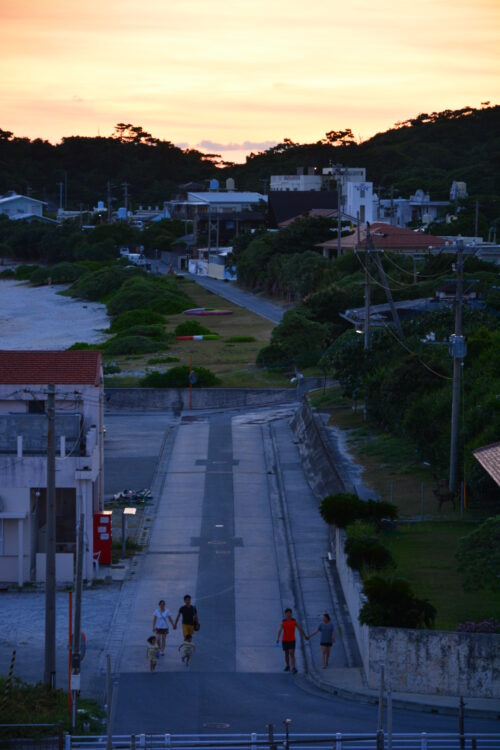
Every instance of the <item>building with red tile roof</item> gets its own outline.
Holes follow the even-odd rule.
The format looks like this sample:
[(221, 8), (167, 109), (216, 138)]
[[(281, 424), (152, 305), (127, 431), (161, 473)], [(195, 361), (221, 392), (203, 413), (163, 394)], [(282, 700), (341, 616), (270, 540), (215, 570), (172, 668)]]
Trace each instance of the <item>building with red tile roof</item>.
[[(373, 244), (377, 250), (383, 251), (406, 252), (410, 253), (425, 252), (432, 248), (443, 248), (452, 243), (441, 237), (427, 234), (402, 227), (378, 222), (370, 224), (370, 232)], [(358, 247), (358, 235), (356, 230), (352, 235), (342, 237), (341, 246), (343, 252), (352, 251)], [(325, 254), (335, 254), (337, 250), (337, 238), (316, 245), (322, 248)], [(359, 247), (362, 251), (366, 248), (367, 228), (364, 224), (360, 229)]]
[(0, 354), (0, 384), (15, 385), (21, 384), (88, 385), (98, 386), (101, 378), (102, 356), (101, 351), (28, 351), (2, 350)]

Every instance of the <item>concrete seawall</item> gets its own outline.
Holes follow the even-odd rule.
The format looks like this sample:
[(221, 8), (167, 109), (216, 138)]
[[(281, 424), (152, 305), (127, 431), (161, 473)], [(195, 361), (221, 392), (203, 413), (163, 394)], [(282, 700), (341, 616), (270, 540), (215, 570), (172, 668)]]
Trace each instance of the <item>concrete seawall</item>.
[[(323, 378), (307, 378), (302, 382), (299, 393), (298, 388), (264, 388), (260, 389), (242, 388), (192, 388), (192, 409), (212, 409), (253, 408), (293, 403), (299, 400), (304, 393), (323, 386)], [(105, 408), (107, 412), (122, 411), (167, 411), (172, 410), (179, 413), (183, 410), (189, 408), (189, 388), (105, 388)]]

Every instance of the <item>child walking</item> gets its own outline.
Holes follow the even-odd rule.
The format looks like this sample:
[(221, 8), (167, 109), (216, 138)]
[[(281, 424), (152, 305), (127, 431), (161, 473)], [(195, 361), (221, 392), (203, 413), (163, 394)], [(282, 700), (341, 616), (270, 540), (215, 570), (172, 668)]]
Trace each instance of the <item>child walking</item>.
[(153, 672), (156, 667), (158, 655), (158, 649), (156, 636), (153, 635), (147, 638), (148, 647), (147, 645), (146, 657), (149, 661), (150, 665), (150, 671)]
[(184, 642), (180, 645), (178, 650), (182, 653), (181, 660), (186, 666), (189, 666), (190, 659), (192, 654), (195, 650), (195, 647), (192, 642), (192, 637), (189, 633), (185, 637)]

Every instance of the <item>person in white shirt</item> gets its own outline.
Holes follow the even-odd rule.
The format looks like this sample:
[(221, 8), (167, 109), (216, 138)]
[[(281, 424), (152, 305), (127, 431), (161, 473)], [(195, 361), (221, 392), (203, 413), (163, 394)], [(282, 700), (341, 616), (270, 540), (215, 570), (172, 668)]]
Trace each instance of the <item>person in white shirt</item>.
[(163, 599), (159, 601), (158, 608), (154, 611), (153, 624), (153, 630), (156, 634), (158, 643), (159, 653), (160, 656), (164, 655), (165, 649), (166, 635), (169, 633), (168, 620), (175, 630), (175, 625), (170, 614), (170, 612), (166, 607), (165, 601)]

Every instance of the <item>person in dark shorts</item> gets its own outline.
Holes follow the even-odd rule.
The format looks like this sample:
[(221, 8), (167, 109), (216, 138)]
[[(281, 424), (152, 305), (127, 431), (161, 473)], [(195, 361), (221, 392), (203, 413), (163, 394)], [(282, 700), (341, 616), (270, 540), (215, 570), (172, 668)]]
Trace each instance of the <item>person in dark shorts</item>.
[(166, 607), (164, 599), (159, 601), (158, 608), (155, 610), (153, 618), (153, 624), (152, 628), (154, 633), (156, 633), (159, 652), (159, 656), (163, 656), (165, 652), (166, 635), (169, 633), (168, 622), (170, 622), (175, 629), (175, 626), (169, 611)]
[(184, 638), (188, 635), (192, 636), (198, 628), (198, 617), (196, 607), (191, 604), (191, 598), (189, 594), (184, 597), (184, 605), (179, 610), (174, 625), (175, 630), (180, 617), (182, 617), (182, 629)]
[(277, 644), (279, 644), (281, 634), (283, 633), (282, 642), (282, 646), (285, 657), (285, 666), (284, 671), (289, 672), (292, 666), (292, 673), (296, 674), (297, 672), (295, 661), (295, 649), (296, 643), (295, 632), (296, 628), (306, 640), (310, 640), (301, 626), (292, 616), (292, 609), (286, 608), (285, 615), (277, 634)]
[(321, 638), (320, 642), (322, 657), (322, 668), (324, 669), (328, 667), (331, 648), (335, 639), (334, 626), (328, 613), (326, 613), (322, 616), (322, 620), (315, 631), (309, 634), (309, 639), (318, 633), (321, 633)]

